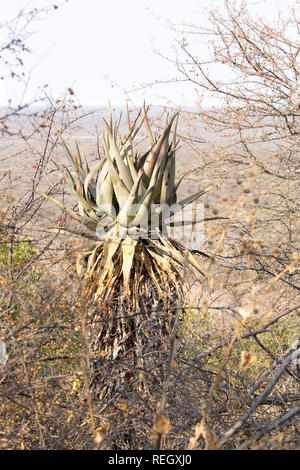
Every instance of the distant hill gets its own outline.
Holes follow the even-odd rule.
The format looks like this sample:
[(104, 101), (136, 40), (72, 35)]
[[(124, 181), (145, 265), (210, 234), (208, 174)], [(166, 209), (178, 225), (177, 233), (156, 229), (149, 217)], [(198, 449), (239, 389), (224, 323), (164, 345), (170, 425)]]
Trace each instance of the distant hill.
[[(71, 124), (68, 128), (73, 134), (78, 132), (82, 134), (82, 130), (95, 134), (96, 130), (96, 126), (100, 132), (104, 124), (103, 118), (108, 119), (109, 114), (109, 110), (108, 106), (95, 106), (87, 105), (68, 112), (68, 118)], [(18, 117), (13, 115), (5, 120), (5, 125), (7, 125), (10, 131), (15, 133), (22, 129), (22, 134), (27, 134), (45, 122), (44, 112), (46, 108), (34, 106), (18, 113)], [(164, 106), (150, 105), (148, 116), (152, 119), (156, 118), (158, 119), (170, 112), (176, 111), (176, 108), (168, 108)], [(121, 114), (120, 128), (121, 132), (126, 124), (126, 106), (111, 106), (113, 121), (119, 120)], [(56, 114), (55, 122), (66, 122), (66, 117), (67, 113), (61, 111)], [(0, 124), (1, 122), (1, 116), (5, 116), (10, 112), (9, 108), (0, 107)], [(184, 108), (178, 107), (181, 111), (191, 112), (195, 112), (197, 108), (188, 107)], [(132, 109), (130, 114), (133, 121), (137, 115), (138, 109), (129, 108)]]

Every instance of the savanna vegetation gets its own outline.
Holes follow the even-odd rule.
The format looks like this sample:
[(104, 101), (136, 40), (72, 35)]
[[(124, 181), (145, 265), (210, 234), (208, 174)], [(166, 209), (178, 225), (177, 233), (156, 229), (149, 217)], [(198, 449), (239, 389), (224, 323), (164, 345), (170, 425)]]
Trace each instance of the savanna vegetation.
[[(167, 56), (177, 75), (167, 83), (195, 87), (195, 108), (186, 110), (171, 102), (165, 110), (145, 106), (138, 110), (129, 99), (122, 116), (110, 108), (101, 111), (105, 119), (88, 129), (89, 139), (79, 139), (88, 132), (82, 123), (98, 113), (83, 111), (71, 87), (63, 97), (52, 97), (44, 91), (43, 107), (32, 108), (32, 102), (15, 107), (10, 102), (2, 112), (0, 219), (0, 441), (1, 449), (96, 449), (283, 450), (299, 448), (300, 314), (299, 213), (299, 40), (300, 15), (296, 6), (271, 25), (249, 13), (246, 2), (223, 0), (222, 8), (206, 10), (207, 22), (171, 26), (179, 37), (174, 58)], [(9, 56), (10, 73), (2, 79), (28, 80), (22, 57), (31, 52), (26, 48), (27, 32), (40, 14), (50, 14), (50, 10), (21, 11), (18, 19), (0, 27), (5, 39), (0, 47)], [(201, 243), (189, 245), (175, 236), (182, 223), (174, 215), (198, 203), (204, 208), (204, 218), (185, 221), (185, 226), (207, 234)], [(224, 80), (215, 79), (216, 67), (224, 67)], [(217, 101), (211, 108), (203, 104), (208, 95)], [(172, 207), (171, 217), (165, 216), (164, 207)], [(196, 51), (206, 48), (205, 59)]]

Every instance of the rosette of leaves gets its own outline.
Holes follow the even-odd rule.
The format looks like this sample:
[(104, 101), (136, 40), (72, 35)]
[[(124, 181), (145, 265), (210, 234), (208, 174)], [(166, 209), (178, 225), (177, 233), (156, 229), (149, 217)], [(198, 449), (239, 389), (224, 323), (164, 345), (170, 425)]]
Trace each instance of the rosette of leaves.
[[(92, 349), (99, 358), (94, 364), (94, 376), (104, 377), (103, 365), (105, 360), (111, 372), (116, 369), (114, 388), (123, 383), (129, 372), (124, 368), (113, 365), (117, 361), (126, 361), (139, 370), (137, 382), (145, 389), (144, 372), (150, 364), (161, 358), (161, 351), (166, 349), (174, 318), (174, 312), (185, 303), (185, 280), (187, 273), (195, 270), (202, 276), (206, 275), (195, 258), (183, 245), (169, 238), (167, 228), (173, 223), (164, 220), (163, 211), (164, 206), (175, 206), (174, 213), (195, 201), (213, 187), (208, 187), (182, 200), (177, 201), (177, 192), (180, 181), (175, 182), (175, 157), (178, 144), (176, 134), (178, 113), (168, 117), (165, 125), (159, 135), (153, 134), (145, 107), (132, 123), (127, 106), (127, 133), (120, 135), (120, 121), (113, 123), (111, 112), (108, 121), (104, 120), (105, 128), (103, 136), (104, 155), (91, 170), (81, 146), (77, 144), (77, 159), (73, 154), (58, 130), (56, 130), (65, 153), (72, 167), (72, 172), (67, 167), (61, 168), (68, 177), (78, 205), (78, 211), (73, 210), (46, 194), (39, 193), (51, 201), (72, 218), (84, 225), (93, 240), (89, 249), (79, 253), (77, 263), (79, 273), (83, 266), (88, 285), (87, 292), (89, 297), (97, 300), (98, 305), (92, 318), (95, 331)], [(138, 151), (135, 142), (143, 124), (146, 128), (149, 144), (147, 152)], [(103, 383), (101, 394), (103, 398)]]

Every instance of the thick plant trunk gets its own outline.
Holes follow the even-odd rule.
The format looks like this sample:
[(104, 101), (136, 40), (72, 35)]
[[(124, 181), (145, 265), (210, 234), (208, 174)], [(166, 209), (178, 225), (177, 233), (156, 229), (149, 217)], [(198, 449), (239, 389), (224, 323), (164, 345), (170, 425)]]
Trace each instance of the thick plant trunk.
[(110, 400), (114, 394), (121, 394), (126, 391), (138, 391), (151, 394), (162, 380), (164, 373), (164, 369), (169, 353), (170, 336), (172, 331), (175, 316), (178, 312), (175, 307), (180, 303), (170, 292), (162, 299), (151, 279), (144, 285), (144, 291), (139, 300), (139, 304), (134, 307), (127, 296), (120, 295), (117, 299), (99, 305), (92, 320), (89, 332), (91, 371), (91, 386), (97, 400)]
[[(104, 269), (99, 261), (99, 267), (87, 281), (86, 299), (94, 299), (93, 306), (89, 307), (87, 337), (89, 347), (90, 387), (96, 412), (111, 425), (111, 440), (116, 448), (134, 448), (147, 438), (151, 440), (151, 429), (166, 378), (171, 340), (178, 317), (182, 317), (185, 291), (177, 266), (173, 263), (166, 261), (156, 253), (157, 260), (152, 257), (142, 243), (136, 249), (137, 256), (133, 258), (128, 283), (124, 285), (124, 259), (122, 255), (122, 247), (116, 252)], [(137, 424), (142, 422), (143, 438), (137, 436), (141, 428)]]

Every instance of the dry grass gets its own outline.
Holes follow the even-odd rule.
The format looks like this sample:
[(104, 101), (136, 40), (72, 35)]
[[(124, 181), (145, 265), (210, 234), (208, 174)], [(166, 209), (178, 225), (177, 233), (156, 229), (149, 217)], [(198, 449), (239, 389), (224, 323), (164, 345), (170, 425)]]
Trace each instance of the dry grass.
[[(77, 276), (72, 257), (72, 246), (78, 244), (75, 236), (68, 238), (45, 229), (54, 225), (60, 214), (34, 197), (27, 206), (21, 190), (16, 200), (2, 198), (2, 225), (0, 257), (1, 307), (0, 339), (7, 345), (7, 360), (0, 368), (0, 441), (3, 449), (189, 449), (299, 449), (299, 367), (295, 355), (299, 333), (299, 261), (295, 254), (299, 249), (298, 190), (296, 182), (287, 179), (279, 186), (275, 175), (266, 175), (257, 168), (243, 169), (232, 161), (227, 154), (209, 155), (203, 150), (194, 155), (195, 166), (201, 161), (200, 170), (187, 176), (181, 188), (182, 193), (191, 192), (212, 182), (220, 188), (205, 197), (205, 216), (210, 217), (221, 215), (228, 218), (207, 222), (207, 240), (201, 250), (210, 256), (197, 255), (209, 274), (207, 280), (197, 279), (191, 284), (192, 305), (188, 308), (181, 303), (172, 306), (174, 320), (166, 338), (162, 341), (157, 326), (161, 317), (170, 313), (158, 304), (153, 308), (153, 296), (149, 291), (149, 303), (144, 310), (135, 312), (137, 340), (142, 338), (140, 364), (130, 358), (113, 357), (105, 365), (95, 361), (101, 352), (94, 349), (91, 339), (97, 330), (97, 322), (103, 322), (105, 332), (112, 337), (114, 332), (107, 327), (105, 312), (110, 311), (118, 318), (126, 314), (126, 303), (118, 298), (110, 305), (96, 305), (84, 296), (85, 287)], [(92, 386), (96, 368), (105, 387), (109, 387), (115, 379), (117, 370), (125, 373), (128, 380), (115, 386), (109, 400)], [(3, 194), (15, 197), (14, 188), (18, 183), (12, 174), (4, 173)], [(148, 388), (141, 387), (141, 376), (147, 377)], [(67, 190), (58, 188), (62, 198), (69, 198)], [(37, 187), (48, 187), (43, 177)], [(185, 171), (183, 157), (178, 168)], [(23, 194), (30, 194), (28, 185)]]

